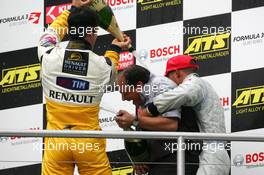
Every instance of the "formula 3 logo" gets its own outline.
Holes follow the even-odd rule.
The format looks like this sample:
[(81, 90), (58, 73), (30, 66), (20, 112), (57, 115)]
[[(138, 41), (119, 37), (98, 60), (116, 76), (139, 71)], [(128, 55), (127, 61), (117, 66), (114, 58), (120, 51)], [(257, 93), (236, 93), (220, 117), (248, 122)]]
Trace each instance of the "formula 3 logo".
[(11, 26), (21, 25), (30, 23), (33, 24), (39, 24), (41, 13), (42, 12), (32, 12), (28, 14), (19, 15), (17, 16), (7, 17), (0, 19), (0, 24), (9, 24)]
[(39, 12), (32, 12), (29, 17), (29, 21), (34, 24), (38, 24), (39, 22), (41, 13)]

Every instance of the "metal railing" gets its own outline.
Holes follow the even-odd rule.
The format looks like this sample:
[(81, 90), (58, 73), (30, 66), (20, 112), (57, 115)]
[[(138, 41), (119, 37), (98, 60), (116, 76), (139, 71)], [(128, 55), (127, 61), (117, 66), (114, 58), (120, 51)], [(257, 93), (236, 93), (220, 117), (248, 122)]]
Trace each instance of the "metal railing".
[[(14, 136), (19, 137), (57, 137), (80, 138), (101, 138), (124, 139), (130, 138), (147, 139), (177, 139), (178, 145), (182, 145), (186, 139), (197, 140), (203, 140), (240, 141), (245, 141), (264, 142), (264, 135), (243, 134), (235, 133), (229, 134), (211, 133), (207, 133), (173, 132), (164, 132), (130, 131), (96, 131), (62, 130), (41, 130), (37, 131), (27, 130), (0, 130), (0, 136), (5, 137), (10, 137)], [(182, 147), (178, 147), (177, 152), (177, 175), (185, 175), (185, 151)]]

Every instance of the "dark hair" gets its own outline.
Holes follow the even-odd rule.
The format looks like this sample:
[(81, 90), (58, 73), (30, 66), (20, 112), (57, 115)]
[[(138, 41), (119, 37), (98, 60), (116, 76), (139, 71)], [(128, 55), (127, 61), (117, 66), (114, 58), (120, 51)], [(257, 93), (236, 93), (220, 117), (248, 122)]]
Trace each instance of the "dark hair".
[(78, 7), (71, 12), (68, 18), (68, 22), (69, 34), (70, 39), (81, 39), (85, 38), (86, 34), (86, 33), (75, 32), (71, 32), (71, 30), (75, 29), (75, 31), (79, 31), (79, 29), (85, 29), (91, 28), (93, 33), (96, 26), (97, 28), (99, 24), (99, 15), (94, 10), (90, 9), (87, 7)]
[(150, 77), (150, 73), (146, 68), (136, 65), (132, 65), (128, 67), (122, 71), (122, 75), (123, 75), (125, 79), (127, 84), (129, 85), (133, 85), (136, 86), (136, 84), (140, 81), (144, 84), (145, 84), (149, 81)]

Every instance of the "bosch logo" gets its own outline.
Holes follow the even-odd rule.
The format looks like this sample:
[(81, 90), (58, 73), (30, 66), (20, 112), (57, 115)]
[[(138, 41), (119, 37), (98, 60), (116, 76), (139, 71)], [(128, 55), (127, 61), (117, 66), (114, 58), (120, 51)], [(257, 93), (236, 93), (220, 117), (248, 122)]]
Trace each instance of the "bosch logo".
[(259, 152), (261, 153), (246, 154), (245, 158), (246, 156), (246, 162), (247, 164), (251, 163), (262, 162), (264, 161), (264, 152)]
[(246, 164), (248, 166), (250, 166), (250, 164), (254, 165), (254, 163), (263, 162), (264, 160), (264, 152), (261, 152), (257, 153), (247, 154), (244, 156), (240, 154), (236, 155), (233, 160), (234, 165), (238, 167), (243, 165)]
[(140, 49), (139, 56), (141, 60), (146, 60), (148, 56), (148, 51), (144, 49), (142, 49), (141, 51)]
[(239, 154), (235, 156), (233, 160), (234, 165), (238, 167), (243, 165), (244, 163), (244, 159), (243, 155)]
[(117, 6), (122, 5), (131, 4), (135, 1), (133, 0), (105, 0), (108, 5), (111, 6)]
[(175, 55), (180, 53), (180, 45), (173, 45), (175, 46), (170, 46), (161, 48), (153, 49), (150, 50), (150, 58), (160, 57), (165, 56), (171, 55)]

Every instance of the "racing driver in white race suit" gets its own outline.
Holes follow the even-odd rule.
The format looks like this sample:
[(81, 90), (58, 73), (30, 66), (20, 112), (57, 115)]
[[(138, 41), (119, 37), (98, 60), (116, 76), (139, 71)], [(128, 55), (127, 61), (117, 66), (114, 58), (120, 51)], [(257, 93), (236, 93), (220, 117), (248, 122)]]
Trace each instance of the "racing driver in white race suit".
[[(188, 106), (193, 108), (197, 115), (200, 132), (209, 133), (226, 133), (223, 107), (220, 102), (220, 98), (210, 84), (204, 80), (198, 77), (196, 73), (198, 66), (192, 56), (180, 55), (170, 58), (167, 62), (166, 72), (165, 75), (176, 83), (178, 86), (172, 90), (170, 90), (154, 98), (152, 103), (148, 104), (147, 108), (138, 115), (147, 116), (153, 115), (155, 116), (166, 111), (176, 109), (182, 106)], [(229, 175), (230, 167), (230, 159), (225, 147), (225, 141), (204, 141), (204, 148), (199, 157), (199, 168), (196, 175)]]

